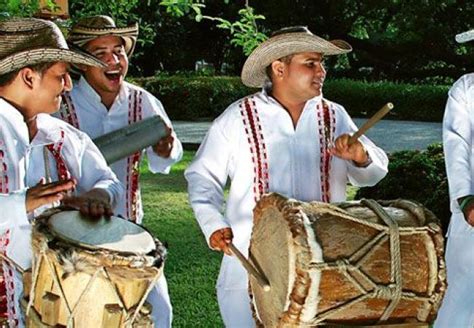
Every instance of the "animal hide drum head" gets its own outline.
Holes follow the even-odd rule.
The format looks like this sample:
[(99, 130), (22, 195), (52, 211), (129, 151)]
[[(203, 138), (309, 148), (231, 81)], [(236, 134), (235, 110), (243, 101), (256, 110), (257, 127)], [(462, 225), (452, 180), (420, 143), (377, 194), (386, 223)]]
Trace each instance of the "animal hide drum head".
[(48, 224), (51, 232), (60, 239), (85, 248), (94, 250), (103, 249), (122, 253), (141, 254), (146, 254), (156, 249), (156, 246), (153, 237), (142, 227), (134, 223), (121, 218), (113, 216), (109, 218), (102, 217), (98, 220), (92, 220), (81, 215), (79, 211), (65, 211), (52, 215), (49, 219)]

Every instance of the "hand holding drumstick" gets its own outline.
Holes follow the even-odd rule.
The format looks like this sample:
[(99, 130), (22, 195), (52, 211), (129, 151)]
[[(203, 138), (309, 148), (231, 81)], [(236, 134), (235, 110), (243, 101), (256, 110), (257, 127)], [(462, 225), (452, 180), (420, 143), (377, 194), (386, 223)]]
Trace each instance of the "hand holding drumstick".
[(253, 264), (248, 260), (244, 256), (232, 243), (233, 235), (231, 228), (224, 228), (214, 232), (210, 238), (210, 245), (212, 249), (221, 251), (225, 252), (228, 256), (234, 255), (237, 257), (248, 273), (248, 274), (253, 276), (264, 290), (265, 291), (270, 291), (270, 285), (267, 278), (255, 268)]
[(368, 155), (362, 144), (358, 139), (362, 135), (370, 128), (374, 125), (388, 113), (394, 107), (392, 103), (388, 103), (383, 107), (368, 120), (362, 126), (358, 131), (351, 136), (348, 134), (344, 134), (338, 137), (335, 142), (334, 147), (330, 148), (329, 151), (331, 154), (340, 158), (348, 160), (352, 160), (356, 165), (360, 166), (364, 166), (368, 161)]

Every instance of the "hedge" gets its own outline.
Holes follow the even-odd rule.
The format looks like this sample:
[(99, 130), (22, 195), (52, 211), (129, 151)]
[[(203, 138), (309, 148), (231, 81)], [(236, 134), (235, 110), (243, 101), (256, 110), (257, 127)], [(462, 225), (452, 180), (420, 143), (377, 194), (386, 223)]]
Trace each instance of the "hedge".
[(360, 188), (355, 197), (356, 199), (365, 198), (389, 200), (398, 198), (414, 200), (422, 204), (430, 210), (440, 219), (445, 232), (449, 222), (450, 214), (448, 184), (445, 169), (445, 164), (443, 150), (441, 144), (433, 144), (423, 151), (405, 151), (395, 152), (389, 155), (389, 171), (386, 177), (373, 187)]
[[(324, 93), (325, 97), (343, 105), (352, 117), (363, 117), (370, 116), (387, 102), (394, 102), (395, 108), (388, 118), (392, 119), (441, 122), (447, 97), (449, 86), (399, 84), (387, 82), (377, 82), (373, 83), (344, 79), (339, 80), (327, 80), (324, 87)], [(152, 93), (163, 102), (169, 116), (175, 120), (202, 120), (216, 118), (228, 105), (241, 98), (258, 90), (244, 87), (238, 77), (204, 77), (158, 76), (160, 77), (137, 78), (132, 80)]]

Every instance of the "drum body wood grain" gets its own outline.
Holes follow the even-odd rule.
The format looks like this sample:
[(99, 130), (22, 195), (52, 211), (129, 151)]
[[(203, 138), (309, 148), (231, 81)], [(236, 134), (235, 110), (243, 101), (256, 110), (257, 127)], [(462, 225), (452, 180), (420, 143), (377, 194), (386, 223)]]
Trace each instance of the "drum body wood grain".
[[(52, 233), (48, 221), (56, 215), (63, 214), (54, 211), (36, 220), (32, 236), (34, 254), (32, 272), (32, 282), (27, 317), (30, 326), (54, 326), (58, 325), (70, 327), (154, 327), (150, 316), (151, 308), (144, 300), (162, 272), (164, 253), (131, 254), (103, 249), (92, 249), (71, 244), (70, 241), (58, 238), (56, 234)], [(111, 239), (123, 240), (124, 236)], [(76, 211), (71, 211), (72, 215), (78, 215)], [(111, 231), (115, 228), (103, 228)], [(126, 221), (127, 225), (133, 223)]]
[(376, 213), (381, 206), (376, 203), (346, 202), (333, 205), (316, 202), (306, 203), (289, 200), (277, 194), (268, 194), (261, 199), (254, 210), (254, 224), (250, 247), (250, 258), (270, 280), (271, 292), (265, 292), (254, 279), (250, 278), (251, 295), (257, 321), (267, 327), (290, 327), (313, 326), (321, 324), (357, 325), (433, 322), (445, 290), (445, 264), (443, 258), (443, 239), (439, 223), (433, 214), (418, 204), (401, 200), (382, 203), (383, 209), (391, 219), (379, 217)]

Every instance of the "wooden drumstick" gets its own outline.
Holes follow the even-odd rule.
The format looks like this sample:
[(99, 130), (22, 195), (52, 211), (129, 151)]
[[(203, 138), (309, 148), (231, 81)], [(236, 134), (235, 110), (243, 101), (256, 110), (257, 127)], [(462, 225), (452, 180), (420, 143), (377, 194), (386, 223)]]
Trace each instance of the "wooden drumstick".
[(269, 283), (266, 277), (259, 272), (257, 270), (244, 256), (235, 246), (232, 242), (231, 244), (230, 242), (229, 247), (234, 255), (235, 254), (236, 256), (247, 271), (248, 273), (255, 277), (258, 282), (263, 289), (264, 291), (268, 292), (271, 288)]
[(351, 145), (362, 135), (370, 128), (374, 125), (388, 113), (395, 106), (390, 102), (384, 106), (377, 112), (359, 128), (360, 129), (349, 138), (348, 145)]

